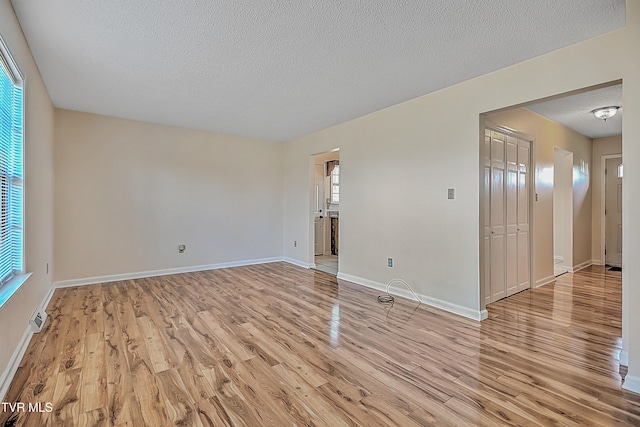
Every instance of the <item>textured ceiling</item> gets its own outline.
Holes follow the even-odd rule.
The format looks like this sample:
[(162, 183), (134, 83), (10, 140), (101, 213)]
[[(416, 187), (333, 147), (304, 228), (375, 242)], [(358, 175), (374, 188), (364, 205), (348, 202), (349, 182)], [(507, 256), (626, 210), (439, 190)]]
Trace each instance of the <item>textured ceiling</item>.
[(624, 0), (442, 0), (370, 1), (248, 0), (221, 1), (201, 0), (94, 0), (16, 1), (12, 2), (53, 101), (56, 107), (273, 140), (292, 139), (557, 49), (624, 26)]
[(528, 109), (591, 138), (599, 138), (622, 135), (622, 109), (614, 116), (606, 121), (597, 118), (590, 112), (595, 109), (610, 106), (617, 106), (622, 107), (622, 85), (617, 85), (564, 97), (527, 106)]

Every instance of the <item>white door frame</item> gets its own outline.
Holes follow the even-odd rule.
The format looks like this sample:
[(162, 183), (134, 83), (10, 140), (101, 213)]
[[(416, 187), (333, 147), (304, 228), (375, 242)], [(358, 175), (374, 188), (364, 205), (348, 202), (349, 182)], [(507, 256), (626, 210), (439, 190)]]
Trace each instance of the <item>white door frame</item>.
[(528, 208), (529, 220), (529, 252), (528, 256), (529, 268), (529, 289), (535, 288), (533, 259), (534, 251), (534, 237), (535, 232), (534, 209), (536, 178), (535, 152), (536, 146), (534, 137), (525, 133), (516, 130), (496, 123), (486, 119), (481, 114), (480, 127), (479, 174), (480, 180), (479, 214), (480, 218), (479, 225), (480, 275), (479, 273), (480, 283), (480, 304), (481, 310), (487, 309), (486, 295), (490, 290), (490, 279), (487, 284), (486, 273), (486, 256), (484, 246), (485, 232), (484, 227), (485, 223), (484, 212), (484, 164), (485, 130), (489, 129), (530, 142), (529, 185), (529, 192), (528, 196), (529, 200)]
[[(552, 230), (554, 242), (554, 276), (555, 274), (555, 250), (557, 234), (556, 221), (556, 217), (557, 213), (555, 209), (558, 192), (562, 193), (563, 210), (563, 214), (561, 219), (564, 223), (562, 227), (563, 238), (562, 245), (563, 262), (561, 268), (566, 272), (574, 273), (574, 265), (573, 256), (574, 250), (573, 246), (574, 232), (574, 211), (573, 204), (574, 198), (573, 177), (573, 161), (575, 153), (571, 151), (555, 146), (554, 147), (553, 190), (552, 194), (553, 204), (553, 215)], [(568, 170), (558, 170), (557, 160), (559, 159), (558, 152), (562, 156), (563, 167), (565, 160), (568, 160)], [(568, 182), (562, 181), (560, 185), (558, 183), (558, 177), (566, 173), (568, 174)], [(567, 209), (571, 211), (567, 215)]]
[[(315, 196), (314, 223), (314, 257), (318, 255), (316, 246), (318, 243), (316, 240), (317, 236), (316, 221), (320, 221), (322, 230), (320, 239), (322, 250), (320, 256), (325, 254), (325, 220), (326, 215), (324, 203), (325, 196), (324, 191), (324, 181), (326, 174), (326, 164), (318, 164), (317, 162), (314, 166), (314, 192)], [(317, 173), (320, 166), (322, 169), (322, 178), (319, 184), (317, 180)]]
[[(315, 193), (315, 176), (316, 158), (319, 156), (327, 155), (331, 153), (341, 152), (339, 147), (330, 150), (309, 155), (309, 188), (309, 200), (308, 223), (308, 250), (309, 268), (316, 269), (315, 258), (315, 227), (316, 207), (315, 200), (316, 202)], [(326, 206), (324, 206), (324, 219), (327, 220), (326, 210)]]
[(606, 177), (605, 171), (606, 167), (606, 161), (610, 159), (620, 158), (622, 161), (622, 154), (615, 154), (611, 155), (601, 155), (601, 201), (600, 224), (601, 249), (600, 258), (602, 261), (603, 265), (606, 264), (605, 248), (606, 240), (606, 222), (605, 213), (606, 193), (605, 189)]

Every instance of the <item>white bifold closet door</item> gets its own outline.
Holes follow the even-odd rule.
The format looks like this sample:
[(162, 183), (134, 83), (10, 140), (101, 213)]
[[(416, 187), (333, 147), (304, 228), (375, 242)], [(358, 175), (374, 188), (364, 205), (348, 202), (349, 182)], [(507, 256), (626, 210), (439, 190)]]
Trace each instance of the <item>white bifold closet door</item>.
[(487, 129), (485, 133), (485, 239), (484, 244), (486, 261), (485, 268), (485, 283), (489, 283), (486, 303), (494, 302), (530, 287), (530, 238), (529, 215), (531, 142), (500, 132)]

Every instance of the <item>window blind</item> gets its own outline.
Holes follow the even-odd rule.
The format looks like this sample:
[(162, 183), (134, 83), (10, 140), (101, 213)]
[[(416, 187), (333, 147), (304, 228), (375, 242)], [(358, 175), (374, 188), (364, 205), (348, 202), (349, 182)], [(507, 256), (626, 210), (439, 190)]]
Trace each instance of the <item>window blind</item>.
[(0, 52), (0, 188), (1, 196), (0, 219), (0, 287), (10, 280), (14, 275), (22, 273), (23, 241), (23, 95), (22, 80), (13, 72), (4, 50)]

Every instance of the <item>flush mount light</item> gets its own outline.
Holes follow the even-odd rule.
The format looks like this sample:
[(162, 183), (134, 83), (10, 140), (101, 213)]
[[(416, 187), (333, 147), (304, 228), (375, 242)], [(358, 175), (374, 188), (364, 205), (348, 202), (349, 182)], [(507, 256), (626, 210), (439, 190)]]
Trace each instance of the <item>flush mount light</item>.
[(605, 121), (615, 115), (620, 107), (618, 106), (608, 106), (610, 107), (605, 107), (596, 109), (591, 112), (596, 116), (594, 117), (596, 117)]

